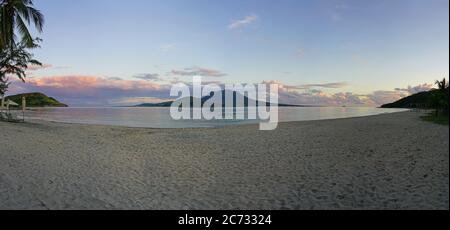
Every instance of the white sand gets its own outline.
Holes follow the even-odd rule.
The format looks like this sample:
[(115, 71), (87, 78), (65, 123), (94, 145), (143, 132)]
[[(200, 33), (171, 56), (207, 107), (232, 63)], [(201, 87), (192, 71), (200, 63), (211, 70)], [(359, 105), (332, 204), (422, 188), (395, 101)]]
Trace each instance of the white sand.
[(284, 123), (275, 132), (259, 131), (255, 125), (209, 129), (160, 130), (34, 122), (26, 124), (0, 123), (0, 209), (449, 209), (449, 127), (421, 121), (417, 113), (407, 112), (361, 118), (323, 121)]

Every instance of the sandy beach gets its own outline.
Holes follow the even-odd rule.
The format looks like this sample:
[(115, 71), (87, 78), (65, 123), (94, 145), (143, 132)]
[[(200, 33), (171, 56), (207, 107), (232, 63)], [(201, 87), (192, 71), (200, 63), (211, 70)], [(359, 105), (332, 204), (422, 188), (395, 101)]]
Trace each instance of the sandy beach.
[(404, 112), (368, 117), (334, 120), (282, 123), (276, 131), (259, 131), (256, 125), (237, 126), (211, 129), (149, 129), (69, 124), (35, 121), (23, 124), (0, 123), (0, 209), (190, 209), (427, 209), (449, 209), (449, 127), (421, 121), (419, 112)]

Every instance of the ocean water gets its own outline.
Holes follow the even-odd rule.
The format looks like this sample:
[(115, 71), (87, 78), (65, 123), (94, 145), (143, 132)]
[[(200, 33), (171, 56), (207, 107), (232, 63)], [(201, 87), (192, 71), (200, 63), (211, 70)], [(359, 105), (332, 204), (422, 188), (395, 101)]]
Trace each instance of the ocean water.
[[(93, 124), (132, 127), (161, 128), (181, 128), (204, 127), (216, 127), (232, 125), (259, 123), (259, 120), (214, 120), (210, 121), (202, 120), (198, 121), (188, 120), (184, 120), (176, 121), (171, 118), (169, 108), (111, 108), (36, 108), (25, 112), (25, 119), (35, 119), (58, 122), (84, 124)], [(405, 111), (404, 109), (388, 109), (360, 107), (279, 107), (279, 122), (320, 120), (369, 116), (387, 113), (391, 113)], [(237, 111), (237, 113), (242, 113), (245, 111)]]

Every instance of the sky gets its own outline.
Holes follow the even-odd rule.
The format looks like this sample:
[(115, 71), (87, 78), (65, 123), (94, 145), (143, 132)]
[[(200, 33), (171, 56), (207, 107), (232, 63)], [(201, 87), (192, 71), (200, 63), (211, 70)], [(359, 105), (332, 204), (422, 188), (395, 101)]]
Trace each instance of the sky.
[(190, 82), (195, 74), (202, 75), (206, 82), (223, 83), (264, 83), (275, 82), (280, 84), (280, 100), (284, 103), (339, 106), (377, 106), (432, 87), (435, 80), (449, 77), (449, 0), (204, 0), (130, 0), (126, 1), (96, 0), (34, 0), (35, 7), (42, 11), (46, 20), (43, 34), (34, 34), (43, 39), (40, 49), (33, 50), (37, 59), (45, 64), (41, 67), (30, 67), (26, 83), (13, 82), (9, 94), (40, 91), (72, 106), (99, 106), (126, 105), (168, 100), (170, 87), (175, 82)]

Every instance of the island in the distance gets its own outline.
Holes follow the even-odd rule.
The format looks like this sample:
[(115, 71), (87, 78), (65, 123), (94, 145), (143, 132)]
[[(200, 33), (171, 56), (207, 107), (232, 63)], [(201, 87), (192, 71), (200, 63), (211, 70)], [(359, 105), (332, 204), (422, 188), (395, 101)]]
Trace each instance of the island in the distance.
[(69, 106), (65, 104), (60, 102), (54, 98), (48, 96), (42, 93), (34, 92), (36, 93), (28, 93), (9, 96), (4, 99), (7, 100), (5, 101), (10, 100), (22, 106), (22, 97), (26, 97), (26, 106), (29, 107), (67, 107)]
[[(145, 103), (133, 106), (134, 107), (171, 107), (174, 102), (176, 102), (176, 100), (172, 100), (174, 101), (169, 101), (158, 103)], [(258, 101), (255, 101), (251, 99), (246, 96), (243, 96), (244, 100), (244, 107), (248, 107), (251, 103), (249, 102), (253, 102), (257, 107), (259, 105)], [(309, 106), (301, 105), (279, 104), (276, 104), (280, 107), (307, 107)], [(206, 96), (201, 98), (201, 103), (203, 106), (203, 104), (214, 96), (213, 92), (210, 96)], [(226, 106), (225, 99), (225, 91), (222, 91), (222, 102), (224, 108)], [(234, 108), (236, 104), (237, 92), (233, 92), (233, 102)], [(190, 97), (190, 101), (191, 107), (195, 107), (193, 105), (194, 97)], [(271, 105), (268, 101), (265, 105), (269, 106)]]

